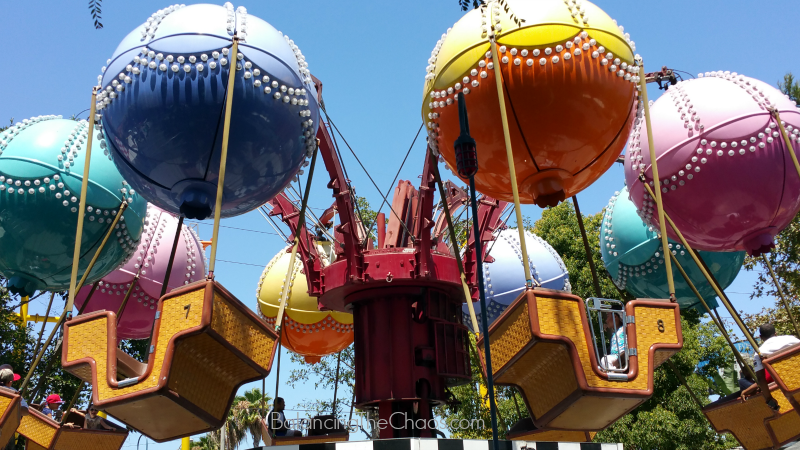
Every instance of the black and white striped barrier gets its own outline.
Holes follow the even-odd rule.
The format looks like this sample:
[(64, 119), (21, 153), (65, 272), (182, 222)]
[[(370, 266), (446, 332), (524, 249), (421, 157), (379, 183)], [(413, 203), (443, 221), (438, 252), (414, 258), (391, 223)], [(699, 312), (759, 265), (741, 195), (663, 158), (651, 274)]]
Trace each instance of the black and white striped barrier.
[[(492, 450), (491, 441), (483, 440), (441, 439), (410, 438), (374, 440), (325, 443), (316, 443), (270, 447), (257, 447), (251, 450), (385, 450)], [(540, 442), (526, 441), (509, 441), (499, 441), (499, 450), (623, 450), (623, 444), (609, 443)]]

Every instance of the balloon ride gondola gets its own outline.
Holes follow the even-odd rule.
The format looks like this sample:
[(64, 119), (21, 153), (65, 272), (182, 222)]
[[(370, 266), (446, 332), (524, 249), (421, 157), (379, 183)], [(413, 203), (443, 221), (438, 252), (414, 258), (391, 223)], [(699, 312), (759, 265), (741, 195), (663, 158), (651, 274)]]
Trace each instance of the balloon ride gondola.
[(75, 411), (64, 412), (64, 425), (55, 421), (50, 417), (33, 408), (29, 408), (16, 431), (20, 435), (26, 438), (25, 450), (79, 450), (89, 448), (100, 450), (119, 450), (128, 436), (128, 431), (121, 427), (111, 424), (114, 430), (92, 430), (84, 429), (84, 415)]
[[(638, 300), (626, 303), (625, 310), (631, 320), (625, 325), (630, 369), (625, 373), (611, 373), (603, 370), (593, 349), (593, 338), (584, 301), (578, 297), (557, 291), (536, 289), (523, 292), (488, 330), (493, 357), (494, 379), (497, 384), (516, 386), (522, 394), (536, 426), (567, 430), (600, 431), (648, 399), (653, 393), (653, 371), (683, 346), (678, 305), (666, 301)], [(480, 336), (479, 349), (485, 336)]]
[(219, 284), (213, 281), (199, 281), (172, 291), (159, 301), (148, 363), (134, 373), (126, 373), (124, 378), (118, 375), (118, 359), (125, 359), (124, 352), (116, 348), (116, 314), (103, 311), (78, 316), (67, 322), (64, 331), (64, 347), (61, 363), (64, 369), (93, 386), (92, 403), (153, 440), (161, 442), (216, 429), (222, 426), (237, 390), (244, 383), (264, 378), (270, 371), (277, 339), (273, 330)]
[(17, 393), (0, 387), (0, 448), (4, 448), (14, 436), (14, 432), (20, 424), (24, 412), (21, 406), (21, 398)]

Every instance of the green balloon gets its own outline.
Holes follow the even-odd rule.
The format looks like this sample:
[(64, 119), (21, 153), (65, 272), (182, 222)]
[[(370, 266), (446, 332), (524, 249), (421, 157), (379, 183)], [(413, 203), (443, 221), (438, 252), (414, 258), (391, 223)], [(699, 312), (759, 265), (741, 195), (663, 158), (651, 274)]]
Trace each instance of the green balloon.
[(38, 290), (63, 290), (69, 288), (87, 143), (92, 139), (92, 154), (90, 162), (90, 175), (86, 195), (86, 208), (80, 250), (78, 277), (82, 277), (124, 200), (128, 205), (87, 279), (87, 284), (96, 281), (123, 264), (135, 251), (142, 233), (147, 202), (130, 189), (108, 156), (100, 130), (95, 129), (96, 136), (88, 137), (89, 122), (63, 119), (59, 116), (39, 116), (16, 124), (0, 134), (0, 271), (9, 281), (9, 291), (27, 296)]

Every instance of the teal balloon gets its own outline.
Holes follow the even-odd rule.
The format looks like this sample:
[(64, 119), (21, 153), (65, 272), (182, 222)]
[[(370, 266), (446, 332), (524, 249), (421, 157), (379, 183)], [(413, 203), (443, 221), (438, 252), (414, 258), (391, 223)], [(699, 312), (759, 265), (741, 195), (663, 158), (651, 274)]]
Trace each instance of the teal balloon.
[[(635, 297), (650, 298), (669, 298), (668, 286), (663, 254), (658, 230), (644, 222), (634, 204), (630, 199), (627, 186), (611, 198), (604, 214), (600, 232), (601, 254), (605, 267), (618, 287), (627, 291)], [(697, 251), (723, 289), (731, 284), (739, 272), (746, 256), (746, 252), (717, 252)], [(715, 292), (682, 244), (669, 240), (669, 245), (672, 251), (703, 298), (710, 308), (715, 308), (717, 304)], [(676, 297), (682, 309), (696, 308), (703, 314), (705, 309), (677, 269), (673, 266)]]
[[(63, 119), (59, 116), (40, 116), (15, 124), (0, 134), (0, 271), (9, 281), (9, 291), (27, 296), (38, 290), (64, 290), (69, 288), (77, 227), (89, 126), (88, 122)], [(92, 145), (84, 224), (80, 249), (78, 277), (83, 275), (124, 200), (129, 203), (87, 279), (87, 284), (98, 280), (123, 264), (137, 248), (142, 233), (147, 204), (123, 179), (106, 152), (102, 134), (95, 129)]]

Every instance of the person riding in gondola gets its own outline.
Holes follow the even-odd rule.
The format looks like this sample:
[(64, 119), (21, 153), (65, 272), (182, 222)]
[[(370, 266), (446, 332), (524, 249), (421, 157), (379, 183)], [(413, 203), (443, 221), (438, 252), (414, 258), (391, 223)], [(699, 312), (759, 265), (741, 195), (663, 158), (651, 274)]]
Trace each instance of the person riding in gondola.
[(779, 406), (777, 402), (771, 394), (768, 387), (769, 383), (773, 381), (771, 376), (765, 369), (762, 363), (762, 359), (766, 359), (779, 352), (790, 347), (800, 344), (800, 339), (791, 335), (777, 335), (773, 324), (769, 323), (759, 326), (759, 333), (762, 343), (759, 348), (760, 355), (756, 354), (753, 359), (753, 367), (756, 377), (756, 382), (768, 405), (774, 410), (778, 410)]
[(285, 402), (282, 397), (276, 397), (273, 408), (269, 412), (267, 416), (267, 428), (277, 437), (293, 437), (302, 436), (302, 432), (298, 430), (289, 429), (289, 424), (284, 414)]
[[(18, 390), (12, 386), (14, 382), (18, 381), (20, 378), (20, 376), (14, 373), (12, 368), (9, 364), (5, 364), (0, 367), (0, 387), (18, 394)], [(26, 409), (28, 406), (27, 402), (23, 399), (21, 399), (21, 406)]]
[(621, 368), (621, 354), (625, 351), (626, 345), (626, 339), (624, 325), (621, 319), (618, 321), (614, 319), (618, 317), (613, 312), (605, 315), (605, 319), (603, 324), (606, 331), (613, 334), (610, 339), (610, 350), (608, 354), (601, 359), (600, 363), (602, 371), (606, 371), (611, 368), (616, 369)]

